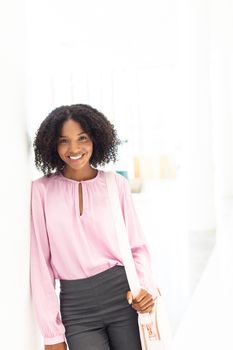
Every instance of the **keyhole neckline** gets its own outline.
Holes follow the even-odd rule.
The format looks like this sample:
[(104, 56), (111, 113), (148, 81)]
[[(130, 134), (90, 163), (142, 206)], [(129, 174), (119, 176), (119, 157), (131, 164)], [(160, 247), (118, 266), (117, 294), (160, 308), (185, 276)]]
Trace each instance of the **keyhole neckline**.
[(91, 179), (78, 181), (78, 180), (71, 179), (64, 176), (61, 171), (59, 173), (60, 177), (67, 181), (80, 184), (80, 183), (84, 184), (82, 183), (90, 183), (95, 181), (99, 178), (101, 170), (97, 169), (96, 168), (97, 172), (97, 173), (95, 177)]

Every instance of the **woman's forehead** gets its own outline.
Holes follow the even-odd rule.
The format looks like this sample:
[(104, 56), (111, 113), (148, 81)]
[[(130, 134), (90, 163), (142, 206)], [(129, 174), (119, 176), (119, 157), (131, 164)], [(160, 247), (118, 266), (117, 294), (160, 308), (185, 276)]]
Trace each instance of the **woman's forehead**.
[(69, 136), (66, 134), (73, 134), (77, 135), (85, 132), (85, 131), (82, 127), (80, 123), (76, 121), (69, 119), (71, 120), (66, 121), (63, 123), (61, 131), (61, 135), (59, 136)]

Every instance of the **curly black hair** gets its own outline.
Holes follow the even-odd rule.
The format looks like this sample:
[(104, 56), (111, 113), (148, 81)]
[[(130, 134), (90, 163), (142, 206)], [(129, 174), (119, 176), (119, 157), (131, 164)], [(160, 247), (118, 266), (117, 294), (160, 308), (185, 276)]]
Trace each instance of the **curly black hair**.
[(33, 145), (35, 156), (35, 164), (37, 169), (43, 172), (44, 175), (48, 177), (54, 173), (53, 170), (57, 173), (63, 170), (65, 165), (64, 161), (60, 157), (57, 150), (58, 139), (64, 122), (70, 119), (79, 122), (84, 131), (89, 135), (93, 143), (93, 152), (89, 162), (89, 164), (96, 168), (99, 165), (104, 165), (110, 161), (117, 162), (117, 157), (118, 147), (122, 142), (119, 138), (113, 124), (99, 111), (87, 104), (73, 104), (71, 105), (63, 105), (50, 112), (40, 125), (38, 131), (37, 129)]

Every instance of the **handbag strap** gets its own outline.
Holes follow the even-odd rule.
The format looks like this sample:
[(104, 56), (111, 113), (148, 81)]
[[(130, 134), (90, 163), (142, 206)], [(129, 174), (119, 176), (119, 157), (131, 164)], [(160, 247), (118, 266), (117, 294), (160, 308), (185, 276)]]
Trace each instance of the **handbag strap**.
[(109, 195), (110, 205), (112, 212), (113, 220), (115, 225), (119, 246), (128, 281), (133, 297), (137, 296), (141, 288), (140, 285), (132, 253), (129, 242), (128, 235), (123, 217), (121, 208), (120, 206), (119, 193), (114, 172), (110, 171), (106, 171), (106, 181)]

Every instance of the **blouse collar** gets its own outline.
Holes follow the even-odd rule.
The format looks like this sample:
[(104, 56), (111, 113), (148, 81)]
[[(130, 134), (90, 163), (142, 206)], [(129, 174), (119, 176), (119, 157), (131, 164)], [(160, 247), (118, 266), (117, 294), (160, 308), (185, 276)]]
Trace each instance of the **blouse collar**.
[(97, 174), (94, 178), (87, 180), (82, 180), (80, 181), (68, 178), (63, 175), (61, 171), (58, 173), (58, 177), (59, 176), (63, 179), (70, 182), (77, 183), (91, 183), (97, 181), (100, 176), (100, 174), (101, 170), (97, 169)]

